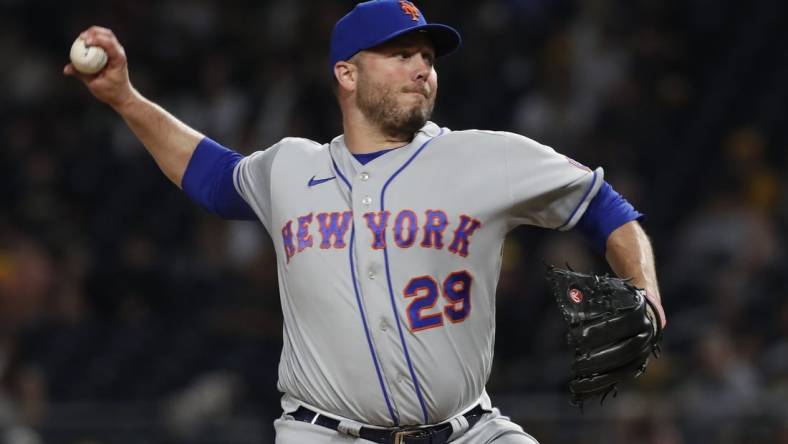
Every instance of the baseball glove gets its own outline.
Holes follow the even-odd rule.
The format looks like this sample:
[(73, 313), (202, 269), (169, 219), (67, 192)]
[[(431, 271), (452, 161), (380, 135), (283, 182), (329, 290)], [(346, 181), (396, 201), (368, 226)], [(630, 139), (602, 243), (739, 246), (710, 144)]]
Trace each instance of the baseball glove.
[(585, 274), (549, 266), (547, 272), (547, 277), (562, 314), (569, 327), (567, 342), (574, 353), (572, 365), (572, 379), (569, 386), (572, 405), (582, 407), (584, 402), (601, 394), (600, 404), (611, 391), (615, 397), (618, 383), (638, 377), (645, 371), (650, 355), (658, 356), (662, 334), (661, 322), (654, 308), (645, 296), (645, 291), (629, 284), (628, 280), (607, 276)]

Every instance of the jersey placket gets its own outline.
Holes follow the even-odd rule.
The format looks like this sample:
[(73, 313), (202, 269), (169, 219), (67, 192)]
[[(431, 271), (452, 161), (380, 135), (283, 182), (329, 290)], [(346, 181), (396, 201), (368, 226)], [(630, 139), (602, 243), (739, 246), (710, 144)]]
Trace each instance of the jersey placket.
[[(364, 167), (354, 176), (352, 196), (354, 225), (356, 229), (354, 250), (357, 260), (356, 270), (359, 278), (362, 303), (368, 316), (369, 330), (377, 349), (382, 373), (386, 383), (391, 401), (395, 407), (397, 417), (401, 418), (403, 404), (412, 389), (403, 385), (408, 385), (407, 368), (404, 364), (393, 314), (388, 303), (388, 295), (383, 258), (383, 248), (385, 248), (385, 216), (377, 211), (379, 191), (382, 177), (380, 173), (371, 168)], [(380, 230), (380, 235), (376, 236), (375, 229)], [(382, 235), (384, 244), (380, 245)]]
[[(384, 320), (386, 306), (380, 304), (385, 296), (382, 278), (382, 257), (379, 252), (370, 248), (372, 238), (369, 233), (364, 215), (373, 210), (375, 181), (372, 174), (366, 169), (358, 170), (351, 160), (340, 155), (332, 158), (334, 168), (339, 178), (347, 188), (353, 217), (353, 223), (351, 228), (350, 261), (352, 277), (359, 306), (358, 308), (369, 343), (373, 362), (380, 381), (382, 394), (394, 425), (400, 425), (400, 415), (398, 400), (402, 397), (395, 388), (398, 381), (395, 370), (391, 369), (397, 352), (392, 350), (391, 321)], [(339, 152), (343, 152), (347, 148), (341, 147)]]
[[(350, 188), (350, 201), (352, 206), (354, 235), (353, 246), (355, 273), (359, 291), (360, 309), (364, 311), (367, 324), (366, 329), (372, 342), (382, 378), (385, 382), (386, 396), (396, 414), (396, 421), (423, 421), (424, 417), (406, 356), (399, 325), (393, 310), (385, 268), (384, 258), (387, 227), (391, 222), (380, 209), (381, 190), (389, 178), (407, 158), (395, 153), (388, 159), (378, 159), (363, 166), (349, 159), (350, 155), (343, 146), (335, 165), (340, 178), (344, 177)], [(376, 240), (376, 227), (381, 233)]]
[(354, 241), (355, 270), (359, 285), (361, 309), (366, 313), (367, 329), (379, 360), (381, 376), (385, 380), (389, 398), (395, 407), (398, 420), (410, 422), (423, 422), (428, 420), (423, 399), (407, 344), (407, 327), (402, 321), (403, 313), (399, 310), (401, 289), (396, 288), (396, 283), (389, 282), (390, 270), (386, 270), (386, 250), (388, 241), (394, 242), (388, 234), (392, 221), (386, 209), (382, 208), (383, 191), (385, 186), (432, 137), (424, 133), (409, 145), (363, 166), (352, 160), (345, 146), (336, 151), (339, 177), (345, 176), (349, 186), (355, 232)]
[[(404, 376), (405, 372), (401, 371), (398, 380), (403, 387), (408, 382), (415, 395), (416, 404), (407, 411), (414, 415), (407, 419), (416, 422), (429, 423), (430, 419), (424, 395), (418, 379), (414, 361), (410, 354), (405, 332), (408, 328), (402, 319), (403, 313), (399, 310), (401, 289), (392, 285), (392, 265), (388, 257), (388, 251), (384, 246), (382, 250), (386, 275), (390, 305), (399, 337), (400, 350), (405, 359), (408, 377)], [(394, 168), (385, 175), (386, 179), (381, 188), (379, 208), (381, 214), (388, 214), (385, 201), (388, 188), (400, 173), (420, 154), (422, 150), (434, 140), (444, 133), (440, 129), (437, 134), (424, 133), (422, 137), (417, 136), (411, 143), (410, 150), (404, 150), (400, 152), (406, 156), (399, 162), (393, 164)], [(413, 396), (409, 396), (408, 400), (413, 400)], [(386, 238), (384, 229), (384, 245)]]

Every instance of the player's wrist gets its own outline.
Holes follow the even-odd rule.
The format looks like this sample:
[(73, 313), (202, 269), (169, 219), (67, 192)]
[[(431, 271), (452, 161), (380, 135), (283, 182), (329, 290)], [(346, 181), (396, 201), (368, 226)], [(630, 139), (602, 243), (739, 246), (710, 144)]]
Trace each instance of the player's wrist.
[(114, 100), (108, 102), (109, 105), (119, 114), (124, 117), (133, 111), (137, 106), (140, 103), (144, 100), (143, 96), (129, 84), (126, 90), (118, 95)]
[(659, 323), (659, 330), (663, 329), (666, 325), (666, 318), (664, 310), (661, 303), (661, 299), (658, 292), (655, 292), (646, 288), (644, 291), (645, 297), (648, 303), (648, 307), (653, 310), (653, 312), (657, 319)]
[(646, 299), (645, 309), (647, 317), (651, 323), (655, 335), (658, 335), (661, 329), (661, 319), (657, 313), (652, 303)]

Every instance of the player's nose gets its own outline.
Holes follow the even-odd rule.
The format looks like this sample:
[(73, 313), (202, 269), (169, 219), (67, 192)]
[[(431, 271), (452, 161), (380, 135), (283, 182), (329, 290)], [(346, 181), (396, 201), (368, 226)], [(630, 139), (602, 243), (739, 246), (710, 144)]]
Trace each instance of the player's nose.
[(433, 67), (431, 61), (427, 57), (421, 56), (415, 56), (411, 58), (413, 66), (414, 72), (414, 80), (426, 81), (430, 74)]
[(422, 82), (426, 82), (430, 74), (432, 67), (425, 64), (422, 64), (414, 69), (414, 77), (413, 75), (414, 80)]

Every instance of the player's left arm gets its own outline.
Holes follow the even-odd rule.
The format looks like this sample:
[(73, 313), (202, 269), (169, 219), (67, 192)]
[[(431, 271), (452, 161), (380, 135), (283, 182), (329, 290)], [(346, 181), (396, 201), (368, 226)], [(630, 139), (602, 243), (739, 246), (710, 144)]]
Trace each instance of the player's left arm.
[(605, 257), (613, 271), (620, 277), (629, 278), (634, 286), (645, 289), (648, 298), (657, 311), (663, 328), (666, 324), (666, 319), (659, 291), (652, 248), (649, 238), (637, 220), (633, 220), (616, 228), (607, 238)]
[(603, 255), (616, 275), (623, 278), (629, 278), (634, 286), (645, 289), (648, 298), (656, 310), (664, 328), (666, 321), (657, 281), (652, 247), (649, 239), (639, 222), (645, 216), (639, 212), (622, 196), (612, 188), (609, 183), (604, 182), (599, 191), (590, 202), (585, 212), (575, 227), (590, 241), (593, 247)]

